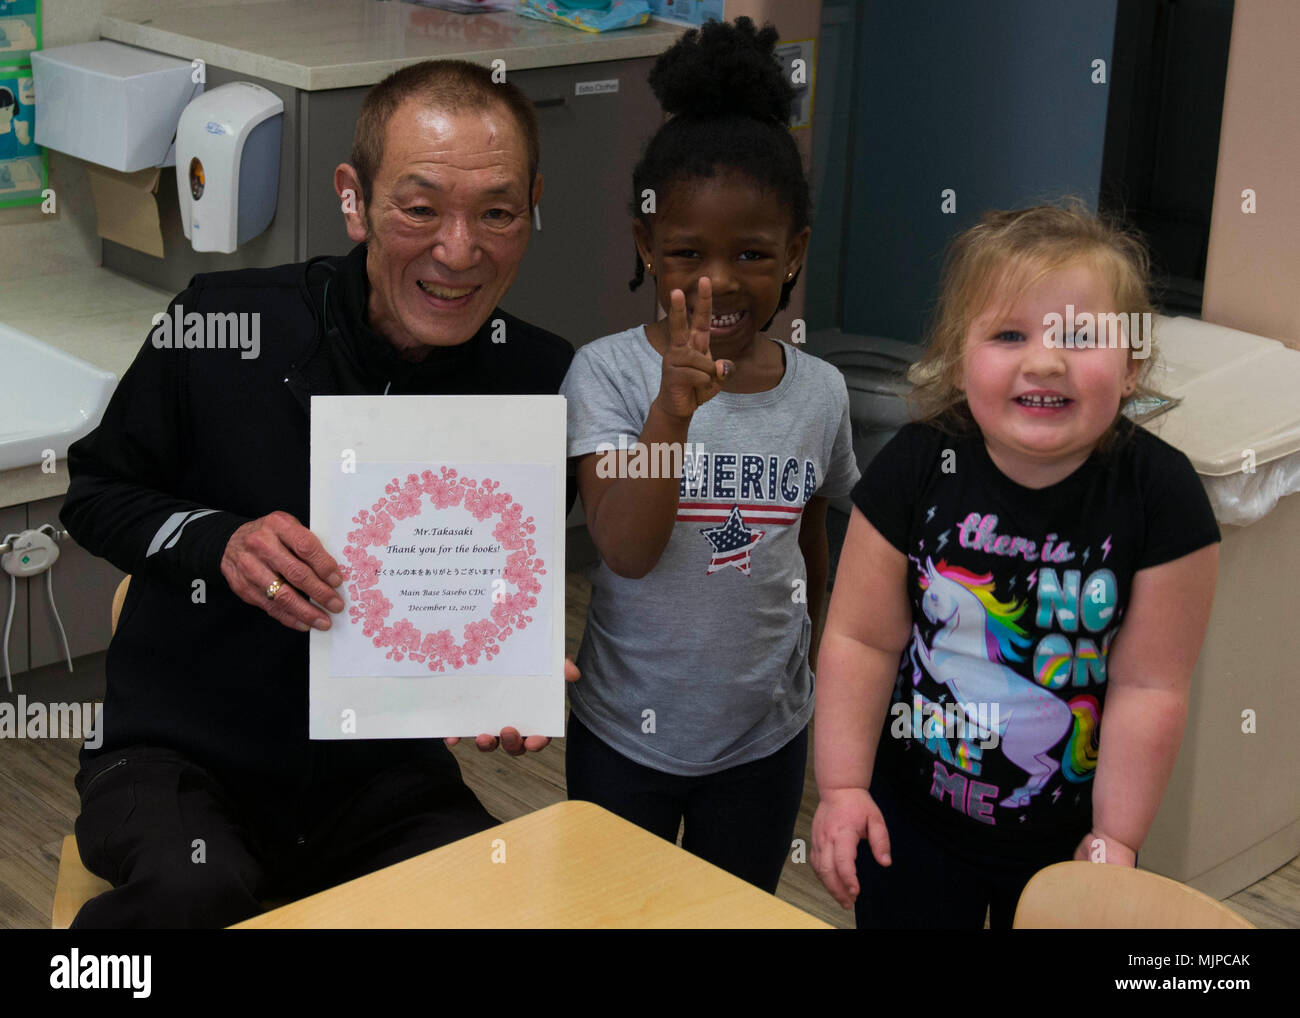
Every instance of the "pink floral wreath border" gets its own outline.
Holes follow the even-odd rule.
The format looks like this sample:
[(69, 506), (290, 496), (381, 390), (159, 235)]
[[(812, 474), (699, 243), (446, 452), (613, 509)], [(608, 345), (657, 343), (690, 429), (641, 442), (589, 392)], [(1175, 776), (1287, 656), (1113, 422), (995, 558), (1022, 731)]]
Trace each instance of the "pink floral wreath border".
[[(386, 496), (351, 518), (359, 528), (348, 533), (344, 556), (348, 563), (343, 569), (351, 602), (348, 615), (376, 647), (388, 648), (386, 658), (397, 661), (409, 659), (426, 664), (430, 671), (445, 671), (448, 665), (454, 669), (495, 657), (505, 639), (534, 620), (527, 612), (536, 606), (541, 586), (536, 577), (547, 573), (530, 536), (536, 529), (533, 517), (523, 518), (523, 509), (509, 493), (500, 491), (500, 483), (485, 477), (481, 483), (467, 477), (458, 477), (457, 470), (443, 466), (437, 476), (430, 470), (408, 474), (404, 484), (395, 478), (385, 486)], [(425, 495), (438, 510), (460, 505), (480, 522), (496, 514), (499, 518), (492, 535), (509, 553), (503, 579), (516, 588), (495, 602), (489, 616), (464, 624), (464, 642), (458, 644), (448, 628), (425, 635), (406, 618), (387, 626), (393, 604), (376, 588), (382, 561), (367, 550), (388, 545), (395, 522), (421, 514)]]

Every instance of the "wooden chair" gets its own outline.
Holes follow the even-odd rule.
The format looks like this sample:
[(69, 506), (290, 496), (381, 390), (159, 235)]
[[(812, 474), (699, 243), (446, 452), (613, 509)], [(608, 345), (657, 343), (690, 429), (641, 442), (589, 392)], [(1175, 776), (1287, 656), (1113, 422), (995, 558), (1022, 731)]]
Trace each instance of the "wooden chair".
[(111, 606), (111, 631), (115, 632), (130, 582), (131, 576), (127, 575), (118, 586), (113, 596)]
[(74, 835), (68, 835), (63, 840), (53, 906), (51, 929), (67, 929), (84, 903), (111, 888), (110, 884), (86, 870), (82, 864)]
[[(63, 839), (57, 878), (51, 925), (53, 929), (67, 929), (84, 903), (99, 894), (111, 889), (111, 885), (88, 871), (82, 863), (74, 836), (70, 835)], [(115, 631), (130, 580), (129, 575), (121, 581), (114, 594), (111, 606), (111, 629)]]
[(1123, 866), (1071, 860), (1049, 866), (1035, 874), (1023, 890), (1012, 924), (1015, 929), (1254, 929), (1253, 924), (1213, 898), (1186, 885), (1154, 873)]
[[(82, 906), (90, 899), (111, 889), (112, 885), (87, 870), (82, 863), (74, 835), (64, 837), (61, 851), (51, 923), (52, 929), (67, 929)], [(111, 630), (115, 632), (130, 581), (129, 574), (121, 582), (114, 593), (111, 606)], [(276, 898), (263, 901), (264, 907), (271, 909), (289, 903), (293, 898)]]

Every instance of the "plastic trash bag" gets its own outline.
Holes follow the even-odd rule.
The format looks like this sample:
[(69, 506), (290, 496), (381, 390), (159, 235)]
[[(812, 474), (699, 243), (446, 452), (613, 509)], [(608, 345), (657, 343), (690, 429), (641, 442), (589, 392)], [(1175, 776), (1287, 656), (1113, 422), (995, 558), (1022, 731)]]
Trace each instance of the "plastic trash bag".
[(1225, 476), (1202, 476), (1202, 480), (1210, 499), (1216, 518), (1220, 523), (1238, 526), (1247, 526), (1256, 522), (1272, 511), (1281, 498), (1300, 492), (1300, 453), (1296, 453), (1257, 467), (1254, 472), (1239, 471)]

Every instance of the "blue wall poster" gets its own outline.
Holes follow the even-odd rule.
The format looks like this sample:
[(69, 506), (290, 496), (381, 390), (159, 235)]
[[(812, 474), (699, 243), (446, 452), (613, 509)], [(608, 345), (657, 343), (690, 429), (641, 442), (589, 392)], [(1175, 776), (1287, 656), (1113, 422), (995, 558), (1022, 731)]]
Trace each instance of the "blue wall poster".
[(0, 207), (39, 204), (48, 181), (48, 170), (43, 150), (35, 142), (36, 95), (30, 66), (0, 68)]

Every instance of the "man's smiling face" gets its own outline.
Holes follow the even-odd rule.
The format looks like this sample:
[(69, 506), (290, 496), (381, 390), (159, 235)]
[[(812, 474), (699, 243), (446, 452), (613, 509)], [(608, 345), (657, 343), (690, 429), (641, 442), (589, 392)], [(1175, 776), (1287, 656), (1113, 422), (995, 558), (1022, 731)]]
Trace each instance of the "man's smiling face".
[[(425, 346), (453, 346), (467, 341), (478, 331), (513, 282), (528, 241), (531, 224), (527, 149), (522, 131), (504, 105), (453, 114), (408, 100), (394, 112), (387, 126), (383, 158), (366, 203), (357, 198), (358, 213), (347, 217), (349, 237), (368, 241), (369, 324), (408, 356), (421, 357)], [(336, 171), (336, 187), (359, 187), (349, 166)], [(540, 175), (534, 187), (534, 200), (540, 196)]]

